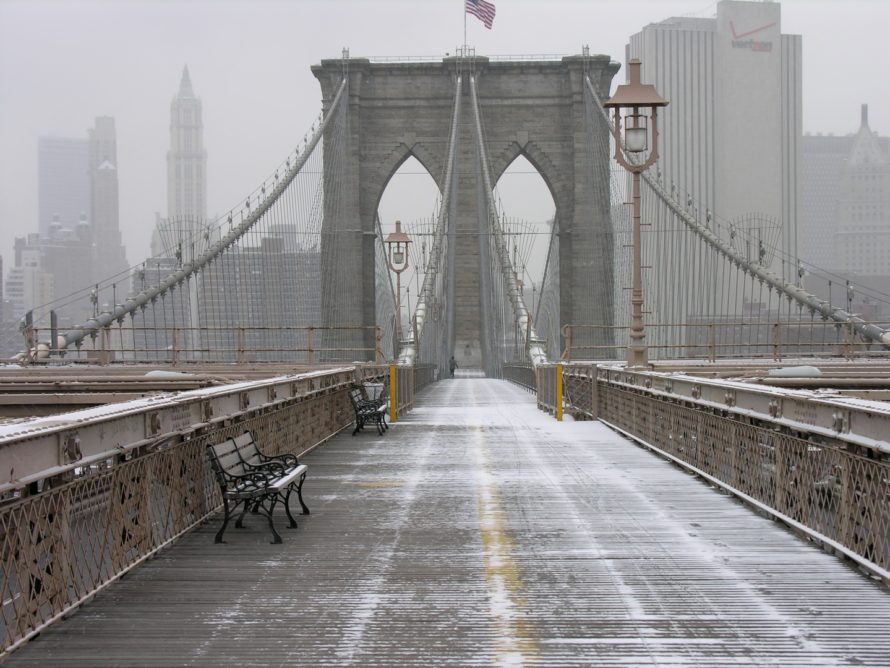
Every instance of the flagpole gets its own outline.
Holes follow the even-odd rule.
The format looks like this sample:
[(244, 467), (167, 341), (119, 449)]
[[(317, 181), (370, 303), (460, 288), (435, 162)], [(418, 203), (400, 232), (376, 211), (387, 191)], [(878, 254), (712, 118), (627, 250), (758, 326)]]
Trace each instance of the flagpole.
[(466, 32), (467, 34), (467, 15), (465, 3), (465, 0), (461, 0), (462, 6), (464, 6), (463, 18), (464, 30), (464, 36), (463, 45), (464, 51), (466, 51), (467, 41)]

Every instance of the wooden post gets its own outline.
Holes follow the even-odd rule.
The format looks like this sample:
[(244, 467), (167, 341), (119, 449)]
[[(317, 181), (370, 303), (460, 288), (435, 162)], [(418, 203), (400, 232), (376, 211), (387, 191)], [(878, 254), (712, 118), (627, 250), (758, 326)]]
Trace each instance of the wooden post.
[(560, 362), (555, 365), (555, 371), (556, 375), (555, 380), (556, 387), (555, 392), (555, 413), (557, 421), (563, 421), (563, 366)]

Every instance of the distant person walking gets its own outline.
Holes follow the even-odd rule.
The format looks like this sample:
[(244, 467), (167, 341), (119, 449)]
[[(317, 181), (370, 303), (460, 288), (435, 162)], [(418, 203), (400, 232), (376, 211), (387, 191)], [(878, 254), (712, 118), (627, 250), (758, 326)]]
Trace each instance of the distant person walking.
[(450, 357), (449, 364), (450, 375), (453, 379), (455, 370), (458, 366), (457, 362), (453, 356)]

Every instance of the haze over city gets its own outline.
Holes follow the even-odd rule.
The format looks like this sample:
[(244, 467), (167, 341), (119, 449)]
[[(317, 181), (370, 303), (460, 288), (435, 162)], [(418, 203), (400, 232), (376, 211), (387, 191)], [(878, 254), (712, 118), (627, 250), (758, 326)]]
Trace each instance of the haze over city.
[[(345, 46), (353, 57), (445, 56), (463, 42), (464, 14), (461, 0), (375, 1), (342, 0), (286, 2), (109, 2), (2, 1), (0, 5), (0, 250), (10, 267), (13, 237), (37, 231), (37, 137), (42, 136), (84, 137), (98, 115), (116, 118), (121, 228), (129, 262), (135, 265), (147, 256), (155, 212), (166, 213), (166, 153), (169, 143), (169, 103), (177, 91), (183, 66), (188, 65), (196, 93), (204, 105), (204, 140), (208, 153), (208, 215), (223, 214), (266, 177), (306, 133), (320, 110), (320, 87), (308, 68), (322, 59), (338, 58)], [(859, 103), (869, 103), (871, 128), (885, 135), (890, 127), (890, 94), (877, 83), (888, 62), (882, 33), (890, 22), (890, 2), (786, 0), (782, 5), (782, 32), (803, 35), (803, 125), (805, 132), (847, 134), (857, 130)], [(717, 3), (689, 1), (627, 2), (498, 0), (496, 22), (491, 32), (472, 19), (467, 25), (467, 41), (481, 55), (577, 54), (584, 44), (623, 63), (626, 39), (647, 24), (673, 16), (713, 17)], [(431, 182), (423, 177), (419, 197), (416, 179), (392, 185), (414, 196), (395, 209), (387, 198), (381, 206), (384, 219), (428, 215), (433, 209)], [(513, 196), (507, 181), (500, 186), (513, 214), (536, 222), (548, 215), (549, 203), (521, 197), (529, 180), (517, 177)], [(623, 72), (616, 75), (614, 85), (624, 81)]]
[(890, 666), (890, 93), (886, 83), (888, 0), (0, 0), (0, 642), (2, 666), (415, 666)]

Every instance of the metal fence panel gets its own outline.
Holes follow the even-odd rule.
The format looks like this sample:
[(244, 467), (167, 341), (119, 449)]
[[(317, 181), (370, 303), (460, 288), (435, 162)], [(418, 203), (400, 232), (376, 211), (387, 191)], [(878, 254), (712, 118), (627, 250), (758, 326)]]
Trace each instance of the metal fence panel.
[[(0, 509), (0, 535), (3, 541), (0, 568), (0, 649), (4, 655), (215, 512), (221, 504), (221, 496), (205, 456), (206, 446), (252, 429), (268, 454), (304, 453), (349, 424), (353, 417), (346, 392), (353, 375), (340, 370), (306, 383), (293, 383), (295, 395), (228, 415), (223, 419), (182, 430), (176, 437), (159, 442), (159, 446), (127, 451), (82, 466), (69, 468), (41, 482), (31, 495), (9, 500)], [(266, 390), (270, 399), (275, 399), (273, 390)]]
[[(833, 414), (834, 436), (823, 426), (826, 406), (807, 425), (782, 417), (783, 408), (796, 416), (801, 397), (776, 398), (763, 389), (751, 390), (751, 397), (736, 385), (702, 387), (693, 377), (680, 380), (619, 369), (577, 364), (563, 368), (565, 409), (578, 419), (598, 418), (751, 501), (887, 580), (890, 576), (890, 453), (872, 433), (883, 422), (873, 413), (856, 417), (842, 403)], [(553, 413), (556, 365), (544, 365), (537, 368), (538, 407)], [(680, 382), (691, 385), (690, 395), (670, 396)], [(862, 434), (850, 430), (850, 423), (862, 425)], [(725, 405), (721, 406), (713, 400), (718, 393)], [(763, 411), (749, 409), (763, 404)]]

